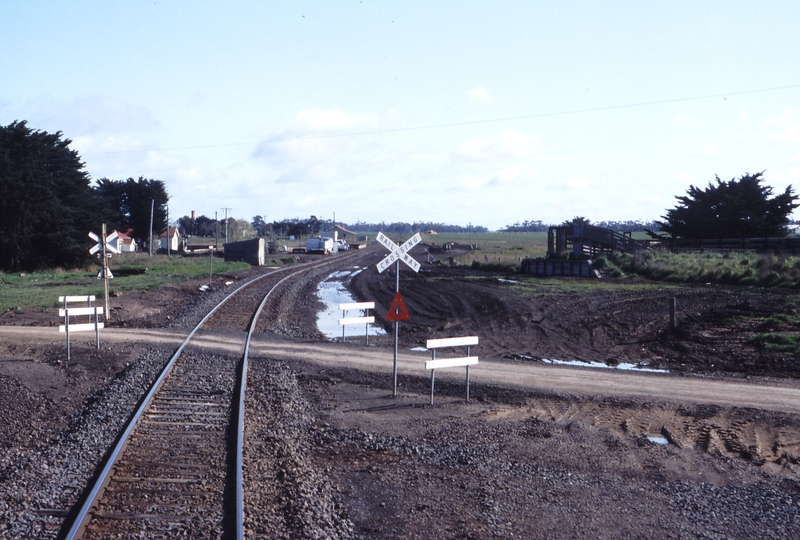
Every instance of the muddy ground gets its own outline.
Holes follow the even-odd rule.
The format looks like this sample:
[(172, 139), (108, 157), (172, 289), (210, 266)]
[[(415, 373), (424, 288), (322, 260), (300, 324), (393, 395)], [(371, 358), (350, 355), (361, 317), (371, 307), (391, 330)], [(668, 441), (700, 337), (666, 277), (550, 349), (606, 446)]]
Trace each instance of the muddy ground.
[[(687, 405), (666, 401), (620, 399), (607, 395), (541, 393), (475, 384), (472, 403), (463, 404), (461, 385), (442, 381), (436, 388), (442, 401), (427, 407), (427, 378), (402, 375), (400, 398), (392, 398), (387, 378), (346, 368), (330, 370), (300, 359), (288, 365), (311, 412), (308, 466), (327, 475), (335, 487), (343, 516), (353, 523), (353, 536), (366, 538), (615, 537), (637, 538), (746, 537), (783, 538), (800, 537), (800, 418), (778, 412), (716, 406), (711, 395), (705, 405)], [(673, 286), (625, 281), (590, 289), (576, 280), (562, 280), (568, 287), (529, 277), (426, 264), (419, 274), (401, 270), (401, 292), (413, 319), (400, 327), (401, 347), (415, 347), (432, 337), (478, 334), (482, 340), (476, 355), (515, 363), (551, 359), (633, 363), (671, 370), (672, 376), (709, 377), (794, 385), (800, 376), (797, 357), (761, 348), (751, 338), (764, 329), (794, 331), (790, 323), (771, 314), (794, 314), (795, 291), (707, 286)], [(86, 404), (84, 400), (149, 347), (109, 345), (96, 352), (89, 344), (78, 347), (78, 361), (64, 362), (62, 347), (19, 342), (0, 344), (0, 406), (6, 417), (0, 439), (4, 453), (31, 451), (43, 444)], [(197, 281), (112, 298), (112, 324), (128, 327), (188, 327), (187, 308), (207, 301)], [(378, 315), (385, 314), (394, 296), (394, 275), (378, 274), (372, 267), (385, 253), (377, 250), (364, 253), (357, 265), (368, 269), (356, 274), (349, 286), (358, 301), (376, 300)], [(316, 304), (306, 300), (284, 308), (281, 338), (326, 341), (315, 328)], [(53, 311), (24, 311), (0, 316), (0, 325), (57, 325)], [(669, 330), (668, 298), (677, 298), (678, 326)], [(297, 298), (313, 293), (313, 284), (296, 284), (292, 294)], [(377, 348), (391, 349), (392, 335), (373, 340)], [(664, 436), (670, 444), (660, 445), (647, 440), (647, 434)], [(221, 277), (213, 295), (225, 292)]]
[[(629, 280), (605, 280), (597, 287), (586, 286), (587, 281), (570, 278), (543, 280), (532, 277), (427, 264), (419, 274), (401, 268), (401, 293), (413, 315), (412, 320), (403, 324), (400, 335), (407, 345), (419, 344), (432, 337), (460, 335), (478, 335), (481, 339), (480, 355), (493, 357), (595, 361), (615, 365), (621, 362), (639, 363), (676, 372), (788, 378), (800, 378), (800, 362), (793, 354), (768, 350), (752, 341), (759, 332), (799, 332), (800, 327), (773, 314), (795, 315), (800, 294), (795, 290), (701, 285), (675, 285)], [(386, 313), (395, 293), (394, 278), (363, 271), (353, 281), (352, 287), (359, 298), (374, 300), (379, 304), (378, 313)], [(677, 326), (670, 330), (669, 298), (676, 298)]]

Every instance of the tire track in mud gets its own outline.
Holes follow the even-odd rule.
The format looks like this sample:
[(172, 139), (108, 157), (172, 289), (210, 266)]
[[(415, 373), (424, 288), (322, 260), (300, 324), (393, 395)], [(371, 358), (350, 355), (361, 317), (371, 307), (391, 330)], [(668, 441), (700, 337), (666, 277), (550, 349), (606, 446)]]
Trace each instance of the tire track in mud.
[(669, 403), (638, 403), (614, 398), (586, 399), (564, 397), (558, 398), (545, 398), (533, 399), (525, 406), (513, 411), (498, 412), (497, 417), (522, 416), (563, 424), (577, 422), (636, 437), (663, 436), (669, 443), (681, 448), (693, 448), (700, 452), (711, 453), (744, 459), (758, 465), (795, 469), (800, 462), (800, 419), (790, 416), (765, 415), (759, 410), (702, 405), (686, 406)]

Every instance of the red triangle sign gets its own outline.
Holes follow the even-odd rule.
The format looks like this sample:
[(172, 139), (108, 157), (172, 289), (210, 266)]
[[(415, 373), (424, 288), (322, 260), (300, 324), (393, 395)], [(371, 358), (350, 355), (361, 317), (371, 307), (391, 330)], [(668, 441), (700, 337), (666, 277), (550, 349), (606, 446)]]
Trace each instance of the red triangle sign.
[(387, 321), (405, 321), (410, 320), (410, 315), (399, 291), (398, 290), (389, 308), (386, 318)]

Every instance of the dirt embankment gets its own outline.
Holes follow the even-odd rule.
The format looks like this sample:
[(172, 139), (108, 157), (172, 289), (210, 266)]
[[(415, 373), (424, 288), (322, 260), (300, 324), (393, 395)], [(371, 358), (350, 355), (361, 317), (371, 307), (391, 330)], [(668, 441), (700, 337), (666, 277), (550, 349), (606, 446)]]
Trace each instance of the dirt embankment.
[[(556, 287), (548, 279), (545, 286), (531, 276), (508, 275), (424, 264), (422, 272), (401, 271), (401, 293), (412, 315), (412, 320), (402, 325), (400, 338), (407, 345), (418, 345), (432, 337), (475, 334), (481, 337), (481, 355), (495, 357), (596, 361), (614, 365), (621, 362), (640, 363), (677, 372), (724, 373), (735, 375), (800, 378), (800, 361), (790, 353), (764, 349), (752, 339), (763, 330), (774, 313), (795, 314), (795, 304), (800, 297), (796, 291), (759, 288), (694, 285), (678, 286), (626, 281), (615, 287), (607, 280), (598, 288), (587, 285)], [(353, 280), (352, 287), (359, 300), (376, 300), (378, 313), (386, 313), (395, 293), (394, 278), (372, 272), (362, 272)], [(672, 332), (669, 327), (669, 298), (676, 298), (678, 327)], [(779, 330), (798, 331), (789, 322)], [(577, 283), (567, 277), (564, 283)]]

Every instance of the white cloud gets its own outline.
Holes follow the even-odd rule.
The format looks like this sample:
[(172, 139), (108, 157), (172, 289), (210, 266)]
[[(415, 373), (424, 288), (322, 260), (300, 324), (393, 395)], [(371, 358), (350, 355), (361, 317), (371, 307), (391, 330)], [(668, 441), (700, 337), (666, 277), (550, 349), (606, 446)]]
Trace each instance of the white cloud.
[(521, 171), (521, 167), (512, 167), (514, 168), (503, 169), (499, 171), (496, 176), (496, 182), (505, 184), (511, 182), (518, 177)]
[(540, 139), (537, 135), (518, 132), (514, 130), (506, 129), (491, 136), (462, 143), (457, 149), (455, 153), (458, 158), (471, 160), (508, 159), (530, 158), (536, 155)]
[(358, 208), (358, 216), (347, 216), (337, 211), (337, 217), (345, 221), (354, 221), (360, 218), (369, 221), (410, 220), (409, 211), (423, 219), (459, 220), (445, 216), (461, 215), (464, 208), (474, 208), (471, 219), (485, 222), (487, 213), (499, 221), (510, 205), (522, 205), (525, 199), (518, 196), (520, 192), (530, 189), (539, 174), (536, 169), (544, 147), (537, 135), (509, 129), (500, 130), (487, 136), (468, 140), (437, 139), (421, 144), (416, 136), (375, 136), (291, 137), (292, 134), (339, 132), (379, 131), (403, 126), (399, 114), (362, 115), (343, 110), (304, 110), (285, 125), (272, 125), (264, 133), (264, 139), (286, 141), (261, 144), (251, 155), (245, 166), (250, 172), (246, 186), (251, 198), (267, 201), (270, 206), (279, 207), (284, 216), (330, 213), (335, 209)]
[(695, 126), (698, 122), (697, 118), (694, 116), (686, 114), (678, 114), (673, 116), (672, 120), (674, 124), (681, 126)]
[(692, 172), (683, 172), (673, 176), (673, 180), (675, 184), (682, 186), (697, 185), (697, 175)]
[(483, 85), (479, 85), (467, 91), (466, 93), (468, 101), (474, 103), (486, 105), (494, 102), (494, 98), (489, 92)]
[(314, 131), (335, 131), (348, 130), (366, 127), (373, 128), (377, 128), (380, 122), (378, 117), (373, 115), (360, 115), (350, 114), (338, 109), (323, 110), (315, 109), (308, 109), (299, 112), (296, 116), (295, 121), (295, 127), (299, 129), (310, 129)]
[(800, 119), (798, 119), (798, 112), (792, 109), (785, 109), (779, 113), (769, 118), (762, 122), (761, 127), (768, 131), (768, 139), (776, 141), (786, 143), (793, 145), (800, 145)]
[(98, 154), (109, 154), (144, 151), (157, 148), (157, 143), (152, 139), (125, 134), (109, 135), (98, 134), (96, 135), (86, 135), (74, 137), (72, 147), (78, 150), (82, 157)]
[(580, 176), (572, 176), (570, 177), (564, 178), (557, 180), (553, 186), (555, 189), (564, 190), (585, 190), (591, 185), (591, 181), (588, 178)]
[(463, 178), (461, 182), (462, 186), (466, 188), (478, 188), (483, 187), (489, 182), (484, 178), (473, 176), (468, 176)]
[(796, 124), (793, 124), (788, 126), (781, 132), (777, 136), (778, 139), (785, 142), (796, 145), (800, 145), (800, 125)]
[(701, 150), (703, 154), (711, 156), (716, 154), (719, 148), (719, 146), (715, 143), (709, 143), (701, 145)]
[(69, 138), (105, 133), (126, 133), (158, 130), (163, 127), (148, 108), (105, 96), (87, 96), (70, 99), (60, 99), (49, 96), (39, 96), (25, 104), (24, 109), (29, 111), (27, 119), (31, 128), (57, 131), (61, 131)]

